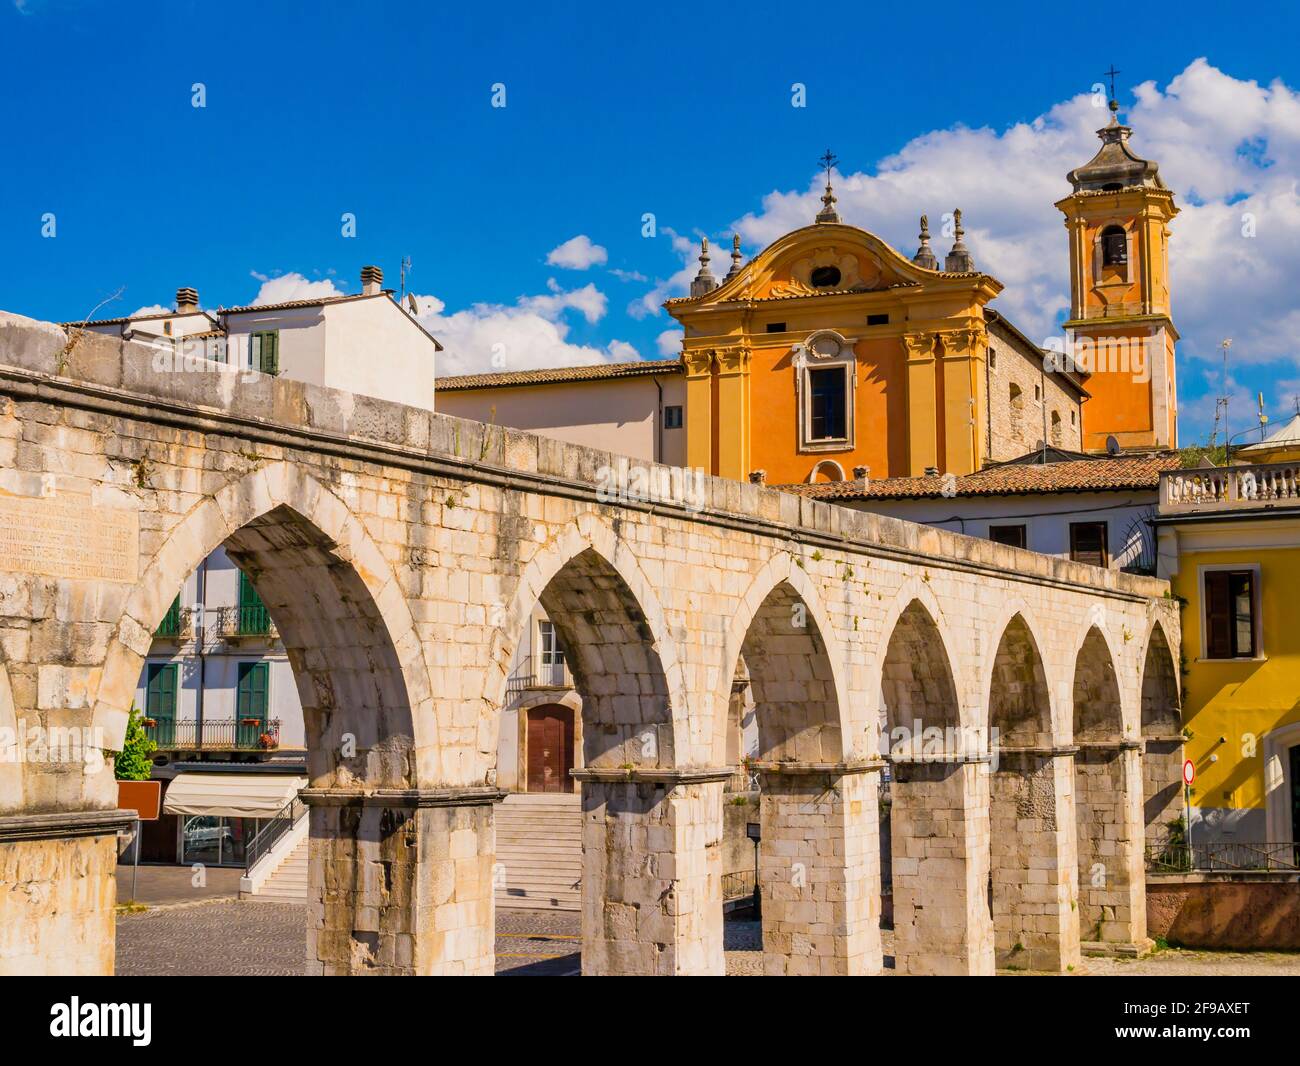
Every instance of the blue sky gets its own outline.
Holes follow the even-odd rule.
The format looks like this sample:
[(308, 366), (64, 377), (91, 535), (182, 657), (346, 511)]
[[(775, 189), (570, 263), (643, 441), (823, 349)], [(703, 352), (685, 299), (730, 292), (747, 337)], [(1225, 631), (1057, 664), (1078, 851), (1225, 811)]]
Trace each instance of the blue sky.
[[(741, 232), (747, 256), (816, 212), (816, 159), (828, 145), (839, 155), (841, 214), (912, 253), (918, 213), (963, 208), (976, 261), (1008, 285), (997, 305), (1037, 339), (1051, 335), (1066, 290), (1065, 233), (1052, 202), (1069, 191), (1063, 173), (1092, 156), (1104, 114), (1091, 106), (1090, 89), (1113, 61), (1135, 150), (1159, 161), (1184, 210), (1173, 226), (1174, 313), (1184, 337), (1180, 375), (1184, 443), (1207, 433), (1217, 384), (1217, 341), (1233, 336), (1232, 429), (1247, 428), (1259, 389), (1275, 418), (1293, 409), (1300, 378), (1295, 279), (1300, 268), (1300, 106), (1295, 14), (1277, 14), (1223, 27), (1221, 6), (1137, 21), (1161, 37), (1125, 33), (1118, 12), (1081, 34), (1081, 9), (1002, 5), (973, 21), (968, 5), (916, 15), (876, 5), (839, 9), (760, 4), (656, 6), (493, 4), (434, 11), (424, 5), (116, 4), (64, 0), (4, 0), (0, 76), (6, 148), (0, 183), (0, 307), (47, 319), (77, 319), (121, 288), (102, 316), (170, 302), (178, 285), (195, 285), (207, 307), (323, 290), (356, 291), (361, 264), (379, 263), (393, 285), (404, 254), (425, 320), (450, 345), (445, 370), (460, 371), (656, 356), (673, 348), (672, 323), (656, 304), (681, 290), (694, 267), (690, 242)], [(579, 236), (599, 255), (547, 255)], [(807, 107), (791, 107), (793, 83), (806, 85)], [(356, 237), (341, 235), (343, 213), (356, 215)], [(494, 83), (505, 84), (506, 107), (491, 107)], [(641, 236), (646, 212), (656, 215), (656, 237)], [(205, 86), (206, 107), (192, 107), (194, 83)], [(41, 236), (46, 213), (55, 216), (55, 237)]]

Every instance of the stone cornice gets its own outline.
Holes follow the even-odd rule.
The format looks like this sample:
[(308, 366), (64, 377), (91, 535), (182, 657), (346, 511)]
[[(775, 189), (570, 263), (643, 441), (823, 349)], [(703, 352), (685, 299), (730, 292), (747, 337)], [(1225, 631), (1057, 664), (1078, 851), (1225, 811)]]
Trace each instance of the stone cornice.
[(0, 816), (0, 843), (28, 840), (62, 839), (115, 834), (131, 828), (136, 822), (135, 811), (110, 809), (100, 810), (44, 813)]
[(479, 806), (500, 803), (508, 793), (492, 787), (436, 789), (379, 789), (363, 792), (348, 789), (312, 788), (299, 790), (298, 797), (306, 806), (337, 807), (355, 807), (401, 809), (418, 809), (463, 806)]
[(586, 767), (571, 770), (570, 775), (579, 782), (650, 784), (673, 786), (726, 781), (736, 772), (732, 767), (670, 768), (646, 767)]
[(852, 760), (844, 762), (787, 762), (779, 761), (750, 763), (751, 768), (764, 774), (794, 776), (841, 776), (879, 772), (887, 765), (887, 761), (881, 757), (862, 760)]

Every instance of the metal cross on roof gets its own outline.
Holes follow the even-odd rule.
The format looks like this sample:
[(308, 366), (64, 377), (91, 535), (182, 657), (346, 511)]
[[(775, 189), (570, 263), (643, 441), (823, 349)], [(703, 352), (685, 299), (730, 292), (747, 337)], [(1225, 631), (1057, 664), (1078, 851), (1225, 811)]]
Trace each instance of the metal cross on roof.
[(831, 183), (831, 169), (838, 160), (828, 147), (825, 154), (819, 159), (826, 171), (826, 181), (828, 188)]

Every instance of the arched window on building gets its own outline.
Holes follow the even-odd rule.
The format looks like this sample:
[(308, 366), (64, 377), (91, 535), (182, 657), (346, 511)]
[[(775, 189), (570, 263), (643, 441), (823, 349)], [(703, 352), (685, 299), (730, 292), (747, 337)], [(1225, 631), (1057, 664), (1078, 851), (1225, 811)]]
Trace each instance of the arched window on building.
[(1021, 430), (1021, 425), (1024, 402), (1022, 388), (1017, 384), (1013, 382), (1009, 386), (1009, 421), (1011, 436), (1019, 438)]

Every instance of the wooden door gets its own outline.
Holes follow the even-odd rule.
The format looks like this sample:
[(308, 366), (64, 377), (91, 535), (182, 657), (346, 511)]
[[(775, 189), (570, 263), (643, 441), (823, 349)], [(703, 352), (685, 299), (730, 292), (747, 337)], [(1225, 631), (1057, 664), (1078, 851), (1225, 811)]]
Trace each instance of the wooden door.
[(570, 771), (573, 767), (573, 710), (559, 705), (548, 705), (528, 710), (527, 733), (527, 791), (532, 792), (568, 792), (572, 790)]

